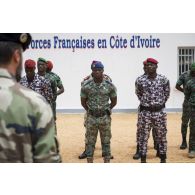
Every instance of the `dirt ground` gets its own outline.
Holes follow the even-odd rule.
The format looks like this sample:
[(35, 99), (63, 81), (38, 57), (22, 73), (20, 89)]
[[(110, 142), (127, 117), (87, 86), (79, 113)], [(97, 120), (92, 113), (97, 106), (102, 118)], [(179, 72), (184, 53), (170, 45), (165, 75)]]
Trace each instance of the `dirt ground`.
[[(114, 159), (110, 161), (113, 163), (137, 163), (141, 160), (133, 160), (133, 156), (135, 152), (136, 148), (136, 133), (137, 113), (116, 113), (112, 115), (112, 124), (111, 128), (112, 130), (111, 149)], [(78, 157), (84, 149), (84, 139), (85, 131), (83, 123), (84, 114), (57, 114), (57, 121), (58, 137), (60, 144), (60, 152), (64, 163), (86, 163), (86, 159), (80, 160), (79, 161)], [(180, 131), (181, 119), (181, 113), (168, 113), (168, 130), (167, 137), (168, 143), (167, 162), (172, 163), (194, 163), (195, 159), (188, 158), (188, 149), (184, 150), (180, 150), (179, 147), (181, 143), (181, 135)], [(151, 135), (149, 139), (148, 149), (147, 162), (156, 163), (160, 162), (159, 158), (155, 157), (156, 152), (153, 148), (153, 140)], [(101, 147), (99, 133), (94, 154), (94, 163), (102, 163), (103, 161), (101, 154)]]

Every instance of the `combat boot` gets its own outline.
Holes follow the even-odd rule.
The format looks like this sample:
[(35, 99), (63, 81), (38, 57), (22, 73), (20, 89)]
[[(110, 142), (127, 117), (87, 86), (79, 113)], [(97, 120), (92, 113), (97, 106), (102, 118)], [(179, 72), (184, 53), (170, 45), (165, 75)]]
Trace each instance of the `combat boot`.
[(167, 159), (166, 154), (160, 154), (160, 161), (161, 159), (160, 163), (166, 163), (166, 157)]
[(183, 140), (182, 139), (182, 144), (180, 145), (180, 149), (183, 150), (187, 148), (187, 145), (186, 136), (182, 136)]
[(84, 150), (84, 151), (81, 155), (80, 154), (78, 158), (81, 159), (83, 159), (87, 158), (86, 150)]
[(104, 163), (110, 163), (110, 157), (105, 157), (104, 159)]
[(140, 156), (139, 146), (137, 144), (137, 149), (135, 155), (134, 153), (133, 159), (136, 160), (140, 159), (141, 155)]
[(146, 163), (146, 155), (141, 155), (141, 163)]
[(93, 157), (87, 157), (87, 163), (93, 163)]

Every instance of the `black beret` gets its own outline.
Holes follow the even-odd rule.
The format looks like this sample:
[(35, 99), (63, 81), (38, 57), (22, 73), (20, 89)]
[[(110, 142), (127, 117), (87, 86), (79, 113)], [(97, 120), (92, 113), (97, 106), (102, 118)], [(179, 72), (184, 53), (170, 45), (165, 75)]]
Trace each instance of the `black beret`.
[(14, 42), (20, 44), (21, 44), (22, 47), (25, 52), (26, 49), (29, 45), (32, 39), (31, 35), (28, 33), (0, 33), (0, 41), (9, 42)]

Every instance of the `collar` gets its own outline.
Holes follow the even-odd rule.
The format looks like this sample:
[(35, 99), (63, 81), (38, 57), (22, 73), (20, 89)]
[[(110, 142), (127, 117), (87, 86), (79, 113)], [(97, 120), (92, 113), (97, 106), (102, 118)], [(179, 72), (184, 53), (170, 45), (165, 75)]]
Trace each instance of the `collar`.
[(0, 68), (0, 77), (11, 79), (13, 79), (12, 75), (6, 70), (8, 69)]

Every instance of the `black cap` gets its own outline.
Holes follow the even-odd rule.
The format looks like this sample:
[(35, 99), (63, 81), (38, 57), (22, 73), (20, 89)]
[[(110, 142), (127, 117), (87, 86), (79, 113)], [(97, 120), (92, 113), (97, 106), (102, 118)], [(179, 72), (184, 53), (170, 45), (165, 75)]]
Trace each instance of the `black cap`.
[(0, 43), (1, 41), (8, 42), (14, 42), (20, 44), (21, 44), (22, 47), (25, 52), (26, 49), (29, 45), (32, 39), (31, 35), (28, 33), (0, 33)]

